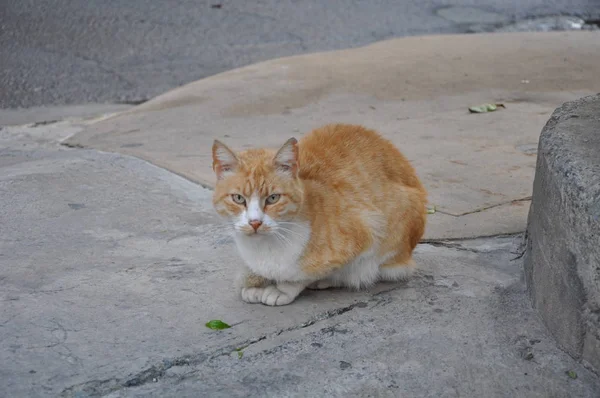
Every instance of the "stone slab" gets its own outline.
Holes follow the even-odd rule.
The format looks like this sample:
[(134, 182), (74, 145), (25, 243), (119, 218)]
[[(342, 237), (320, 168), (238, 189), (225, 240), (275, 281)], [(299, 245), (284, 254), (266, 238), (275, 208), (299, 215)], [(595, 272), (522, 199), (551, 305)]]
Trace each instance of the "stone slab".
[(561, 346), (572, 355), (600, 371), (600, 94), (564, 104), (554, 112), (541, 134), (537, 167), (533, 190), (532, 204), (528, 222), (525, 268), (528, 287), (534, 305)]
[[(70, 135), (77, 125), (63, 131), (58, 124), (4, 128), (0, 133), (0, 397), (161, 396), (195, 397), (334, 396), (376, 396), (597, 397), (600, 380), (558, 348), (528, 304), (525, 288), (521, 281), (522, 265), (514, 253), (512, 237), (419, 245), (415, 255), (421, 270), (409, 284), (381, 284), (368, 291), (308, 291), (290, 306), (276, 308), (242, 303), (231, 291), (232, 276), (239, 260), (232, 240), (211, 210), (210, 191), (144, 161), (123, 155), (63, 148), (52, 141)], [(233, 326), (223, 331), (211, 331), (203, 325), (211, 319), (220, 319)], [(564, 374), (568, 369), (578, 374), (575, 381)]]
[[(394, 142), (414, 163), (430, 194), (431, 204), (454, 218), (431, 217), (425, 238), (437, 239), (449, 236), (459, 238), (507, 233), (525, 229), (526, 220), (521, 212), (507, 214), (508, 219), (500, 223), (485, 217), (486, 210), (530, 197), (535, 161), (535, 150), (540, 130), (555, 106), (590, 93), (600, 84), (596, 73), (600, 58), (600, 32), (556, 32), (551, 33), (517, 33), (413, 37), (386, 41), (361, 48), (278, 59), (227, 72), (183, 86), (117, 116), (96, 124), (66, 142), (71, 145), (124, 153), (145, 159), (209, 187), (214, 182), (209, 151), (213, 138), (218, 138), (238, 149), (254, 146), (278, 146), (291, 136), (299, 136), (325, 123), (338, 122), (360, 123), (380, 131)], [(469, 114), (467, 107), (486, 102), (503, 102), (507, 108), (490, 114)], [(461, 215), (473, 214), (468, 220)]]

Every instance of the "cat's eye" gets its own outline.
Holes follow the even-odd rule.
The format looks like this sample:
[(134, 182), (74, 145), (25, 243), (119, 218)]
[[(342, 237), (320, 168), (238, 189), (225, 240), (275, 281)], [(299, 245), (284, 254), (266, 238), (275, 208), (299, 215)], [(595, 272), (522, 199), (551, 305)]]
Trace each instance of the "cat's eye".
[(266, 204), (273, 204), (279, 201), (281, 195), (279, 194), (273, 194), (266, 198)]
[(238, 204), (245, 204), (246, 200), (245, 199), (242, 195), (238, 194), (232, 194), (231, 196), (233, 201)]

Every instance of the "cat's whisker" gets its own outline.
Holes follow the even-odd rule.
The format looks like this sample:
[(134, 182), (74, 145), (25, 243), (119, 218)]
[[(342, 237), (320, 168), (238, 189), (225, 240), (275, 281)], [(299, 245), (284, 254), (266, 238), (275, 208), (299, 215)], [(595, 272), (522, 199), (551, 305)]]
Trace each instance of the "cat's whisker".
[(301, 226), (301, 224), (297, 222), (285, 221), (277, 221), (278, 225), (286, 225), (297, 226)]
[(278, 240), (285, 245), (291, 245), (291, 241), (280, 233), (275, 232), (273, 235)]
[(314, 247), (318, 247), (317, 243), (309, 239), (309, 237), (310, 233), (303, 233), (278, 226), (276, 230), (281, 230), (287, 233), (290, 233), (296, 236), (294, 237), (299, 240), (304, 241), (306, 246)]
[(298, 237), (303, 238), (307, 237), (308, 235), (309, 234), (302, 233), (288, 228), (282, 227), (278, 227), (274, 230), (280, 230), (284, 232), (289, 233)]
[(277, 223), (276, 227), (279, 228), (288, 228), (289, 230), (290, 226), (292, 229), (293, 227), (302, 228), (303, 226), (302, 224), (298, 223), (291, 222), (287, 222), (277, 221)]
[(273, 238), (274, 236), (276, 240), (286, 245), (288, 244), (287, 239), (286, 241), (285, 237), (278, 233), (274, 231), (272, 234)]
[(291, 241), (293, 240), (298, 241), (307, 241), (308, 244), (308, 237), (307, 235), (299, 234), (291, 234), (289, 233), (294, 231), (278, 231), (279, 234), (283, 235), (287, 239)]
[[(278, 222), (277, 228), (282, 230), (302, 236), (304, 236), (309, 235), (309, 231), (304, 229), (302, 225), (298, 224), (290, 226), (292, 227), (284, 226), (283, 226), (279, 223)], [(295, 227), (296, 229), (293, 228)]]
[(293, 246), (294, 244), (294, 242), (290, 239), (287, 237), (283, 235), (279, 234), (279, 235), (282, 239), (287, 245), (288, 246)]

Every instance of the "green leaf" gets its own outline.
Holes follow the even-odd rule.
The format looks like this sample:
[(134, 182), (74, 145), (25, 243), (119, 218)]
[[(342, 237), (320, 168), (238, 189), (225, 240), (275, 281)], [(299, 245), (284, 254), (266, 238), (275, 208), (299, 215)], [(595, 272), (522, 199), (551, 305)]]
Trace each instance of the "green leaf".
[(571, 370), (570, 370), (565, 373), (572, 379), (577, 379), (578, 376), (577, 376), (576, 372), (575, 372)]
[(238, 354), (238, 358), (241, 359), (242, 359), (243, 355), (243, 349), (246, 347), (241, 347), (243, 348), (236, 348), (235, 350)]
[(429, 214), (435, 214), (436, 212), (436, 206), (432, 206), (434, 207), (428, 208), (426, 213)]
[(207, 327), (214, 330), (221, 330), (226, 329), (232, 327), (220, 320), (212, 320), (208, 322), (204, 325)]
[(469, 110), (472, 113), (483, 113), (496, 111), (499, 108), (504, 108), (506, 107), (502, 104), (493, 104), (487, 103), (489, 104), (483, 104), (475, 106), (470, 107)]

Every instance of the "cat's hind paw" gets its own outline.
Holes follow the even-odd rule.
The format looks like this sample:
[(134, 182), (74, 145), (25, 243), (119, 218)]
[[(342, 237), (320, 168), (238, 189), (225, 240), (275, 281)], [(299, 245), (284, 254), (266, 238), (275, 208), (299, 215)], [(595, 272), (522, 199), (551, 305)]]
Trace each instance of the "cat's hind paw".
[(334, 287), (333, 283), (326, 279), (322, 280), (321, 280), (314, 282), (308, 286), (307, 285), (307, 289), (312, 290), (324, 290), (329, 288)]

